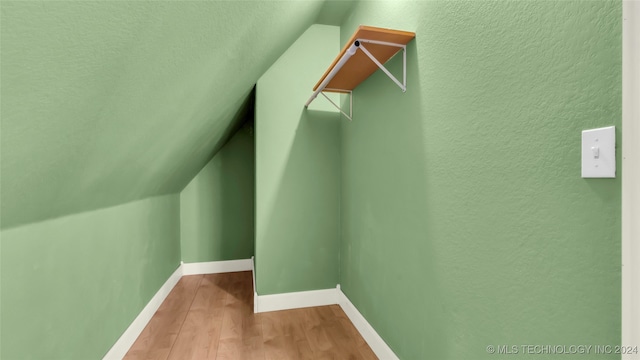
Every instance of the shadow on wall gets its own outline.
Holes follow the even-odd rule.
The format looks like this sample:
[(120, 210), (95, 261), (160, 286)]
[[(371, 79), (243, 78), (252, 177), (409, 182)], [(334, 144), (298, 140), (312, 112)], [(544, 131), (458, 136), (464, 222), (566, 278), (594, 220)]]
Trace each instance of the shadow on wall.
[[(446, 359), (447, 326), (442, 314), (444, 304), (441, 292), (442, 273), (438, 271), (439, 256), (436, 245), (432, 241), (437, 224), (432, 221), (434, 210), (434, 194), (439, 191), (430, 180), (433, 169), (428, 161), (428, 150), (435, 138), (428, 132), (425, 125), (432, 121), (415, 105), (421, 102), (424, 96), (419, 81), (419, 67), (417, 41), (412, 41), (407, 47), (407, 90), (405, 94), (381, 71), (377, 71), (354, 91), (353, 121), (343, 120), (342, 125), (342, 150), (341, 243), (340, 260), (341, 264), (340, 281), (343, 291), (397, 354), (404, 358), (422, 358), (428, 353), (435, 359)], [(402, 57), (401, 52), (384, 65), (397, 77), (402, 75)]]
[(181, 194), (181, 230), (182, 260), (187, 263), (241, 259), (247, 259), (254, 255), (255, 179), (254, 113), (253, 108), (255, 92), (254, 91), (240, 114), (238, 129), (184, 190)]
[(255, 147), (253, 110), (250, 116), (233, 138), (228, 145), (234, 153), (235, 157), (223, 156), (220, 160), (220, 168), (222, 175), (218, 192), (220, 199), (221, 218), (219, 238), (222, 239), (219, 250), (221, 256), (225, 259), (247, 259), (254, 255), (255, 211)]
[(264, 220), (265, 227), (261, 238), (266, 241), (260, 257), (261, 269), (268, 269), (260, 273), (259, 294), (277, 293), (332, 288), (338, 283), (339, 266), (340, 206), (340, 133), (339, 125), (340, 117), (334, 112), (304, 110), (301, 103), (301, 111), (292, 144), (274, 198), (274, 202), (268, 218)]

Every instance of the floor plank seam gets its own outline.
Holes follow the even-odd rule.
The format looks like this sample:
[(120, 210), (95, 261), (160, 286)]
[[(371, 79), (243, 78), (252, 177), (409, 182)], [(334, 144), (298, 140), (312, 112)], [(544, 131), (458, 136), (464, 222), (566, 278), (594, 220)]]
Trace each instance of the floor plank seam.
[(189, 306), (182, 321), (175, 338), (172, 342), (170, 349), (167, 356), (167, 359), (170, 359), (175, 345), (178, 339), (184, 325), (187, 319), (197, 295), (201, 290), (201, 285), (204, 278), (205, 277), (201, 275), (198, 283), (196, 287), (197, 290), (194, 293)]
[[(267, 356), (265, 348), (265, 334), (263, 321), (262, 316), (261, 316), (257, 313), (254, 312), (252, 316), (256, 317), (256, 321), (259, 323), (260, 329), (260, 339), (262, 343), (262, 347), (263, 351), (262, 353), (263, 357), (264, 360), (266, 360)], [(252, 276), (252, 283), (254, 290), (255, 288), (255, 284), (253, 284), (254, 279)], [(251, 303), (253, 309), (255, 307), (255, 303)], [(251, 298), (255, 301), (255, 298), (252, 296)]]
[(154, 315), (159, 320), (148, 325), (125, 358), (129, 360), (155, 359), (160, 360), (271, 360), (334, 359), (373, 360), (378, 358), (339, 305), (320, 306), (260, 313), (256, 314), (252, 311), (251, 275), (247, 272), (211, 275), (187, 276), (182, 278), (179, 285), (166, 299), (161, 312)]
[[(216, 353), (214, 359), (214, 360), (218, 358), (219, 353), (220, 349), (220, 339), (222, 335), (222, 329), (224, 322), (225, 314), (227, 310), (225, 305), (225, 307), (223, 311), (220, 322), (220, 325), (221, 331), (218, 332), (217, 337), (217, 342)], [(231, 294), (227, 293), (224, 298), (224, 302), (222, 303), (226, 304), (227, 297)]]

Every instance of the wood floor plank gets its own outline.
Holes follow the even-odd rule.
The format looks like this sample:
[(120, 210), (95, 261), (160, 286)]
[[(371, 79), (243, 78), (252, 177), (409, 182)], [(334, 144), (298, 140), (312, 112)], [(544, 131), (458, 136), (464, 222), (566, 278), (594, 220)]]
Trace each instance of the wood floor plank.
[(296, 358), (299, 359), (314, 359), (314, 355), (308, 342), (305, 338), (304, 340), (301, 340), (295, 341), (296, 349)]
[(226, 299), (227, 294), (224, 288), (228, 287), (229, 279), (223, 276), (225, 274), (208, 274), (203, 276), (203, 278), (197, 293), (189, 310), (196, 310), (221, 311)]
[(305, 315), (309, 310), (307, 309), (295, 309), (293, 310), (281, 311), (265, 313), (260, 314), (261, 316), (263, 335), (266, 340), (276, 337), (288, 336), (292, 337), (294, 341), (307, 340), (305, 333), (304, 321)]
[(173, 360), (191, 359), (196, 360), (215, 359), (218, 348), (218, 342), (222, 321), (222, 316), (214, 313), (209, 313), (204, 310), (190, 310), (184, 324), (173, 346), (168, 359)]
[(363, 359), (378, 359), (339, 306), (335, 305), (253, 314), (253, 288), (251, 271), (230, 273), (187, 276), (183, 277), (166, 299), (125, 357), (128, 360), (248, 360)]
[(224, 274), (208, 274), (203, 276), (201, 283), (192, 303), (179, 335), (174, 345), (168, 358), (170, 360), (176, 360), (189, 359), (198, 360), (215, 359), (218, 351), (218, 344), (224, 311), (224, 304), (226, 300), (227, 293), (221, 289), (229, 282), (229, 277), (220, 276)]
[(253, 337), (255, 338), (237, 339), (232, 338), (220, 340), (217, 360), (236, 360), (240, 359), (255, 360), (264, 360), (265, 356), (262, 339), (261, 337)]
[(265, 360), (297, 360), (298, 352), (295, 340), (290, 336), (278, 336), (265, 341), (264, 342)]
[(364, 360), (377, 360), (378, 358), (370, 347), (365, 343), (363, 344), (358, 346), (358, 350)]
[(163, 360), (167, 358), (178, 335), (202, 279), (201, 275), (182, 277), (159, 308), (124, 358), (127, 360), (139, 360), (146, 359)]

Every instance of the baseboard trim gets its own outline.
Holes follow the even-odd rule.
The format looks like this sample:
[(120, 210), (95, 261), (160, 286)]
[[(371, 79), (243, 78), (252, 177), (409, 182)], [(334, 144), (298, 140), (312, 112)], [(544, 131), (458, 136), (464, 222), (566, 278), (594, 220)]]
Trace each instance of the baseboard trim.
[(253, 267), (253, 261), (250, 259), (242, 259), (240, 260), (214, 261), (212, 262), (184, 263), (182, 264), (183, 271), (183, 275), (191, 275), (206, 274), (221, 273), (243, 271), (251, 271)]
[(287, 293), (268, 295), (259, 295), (254, 291), (254, 312), (258, 313), (318, 306), (332, 305), (336, 304), (340, 306), (378, 358), (384, 360), (400, 360), (397, 356), (341, 290), (340, 285), (333, 289), (327, 289)]
[(343, 292), (342, 292), (338, 284), (337, 293), (338, 303), (364, 339), (379, 359), (386, 360), (399, 360), (398, 356), (393, 351), (379, 335)]
[(249, 259), (198, 263), (183, 263), (172, 274), (111, 348), (103, 358), (103, 360), (115, 360), (122, 359), (139, 336), (155, 313), (183, 275), (192, 275), (244, 271), (252, 271), (254, 282), (254, 312), (256, 313), (336, 304), (340, 306), (378, 358), (384, 360), (400, 360), (340, 289), (340, 284), (337, 288), (267, 295), (258, 295), (255, 286), (255, 277), (254, 258)]
[(162, 303), (174, 287), (178, 282), (182, 276), (182, 266), (179, 266), (161, 287), (148, 303), (111, 348), (103, 358), (103, 360), (118, 360), (123, 358), (141, 333)]
[(256, 281), (255, 262), (255, 258), (256, 257), (252, 256), (251, 260), (253, 284), (253, 292), (254, 296), (253, 300), (254, 310), (253, 308), (254, 313), (258, 313), (258, 296), (256, 286)]
[(328, 289), (286, 293), (267, 295), (257, 295), (254, 301), (254, 306), (257, 310), (258, 313), (265, 312), (319, 306), (337, 304), (337, 295), (335, 287), (334, 289)]
[(182, 276), (243, 271), (253, 271), (253, 263), (252, 259), (235, 260), (194, 263), (182, 263), (167, 280), (111, 348), (103, 358), (103, 360), (118, 360), (123, 358), (137, 339), (160, 306), (178, 282)]

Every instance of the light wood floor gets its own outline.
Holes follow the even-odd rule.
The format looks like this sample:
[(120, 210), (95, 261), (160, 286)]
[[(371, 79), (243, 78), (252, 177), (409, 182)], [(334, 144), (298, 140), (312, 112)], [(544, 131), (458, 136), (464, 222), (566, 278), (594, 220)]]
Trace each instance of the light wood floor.
[(125, 360), (151, 359), (156, 360), (192, 359), (196, 360), (215, 359), (262, 359), (266, 360), (303, 359), (378, 359), (338, 305), (253, 314), (253, 289), (251, 272), (238, 272), (234, 273), (183, 276), (160, 307), (127, 354)]

